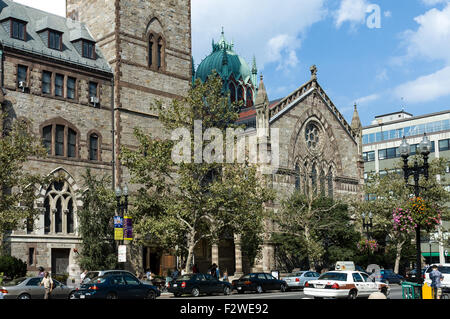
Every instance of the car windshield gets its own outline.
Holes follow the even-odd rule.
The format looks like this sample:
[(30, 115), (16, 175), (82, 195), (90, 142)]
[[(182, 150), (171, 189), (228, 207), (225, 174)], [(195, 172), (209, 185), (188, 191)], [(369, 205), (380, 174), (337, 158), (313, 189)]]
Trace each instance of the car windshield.
[(300, 276), (304, 273), (306, 272), (298, 272), (293, 275), (295, 276)]
[(85, 284), (90, 282), (93, 278), (97, 278), (99, 274), (99, 272), (95, 271), (97, 272), (88, 272), (82, 282), (82, 284)]
[(14, 286), (18, 285), (27, 279), (26, 277), (22, 277), (20, 278), (12, 279), (12, 280), (5, 282), (3, 282), (2, 286)]
[[(438, 271), (442, 273), (443, 274), (450, 274), (450, 266), (438, 266)], [(427, 271), (427, 273), (431, 273), (432, 269), (433, 271), (432, 267), (429, 267)]]
[(90, 280), (86, 282), (86, 280), (83, 281), (83, 283), (87, 284), (91, 284), (104, 283), (106, 280), (106, 278), (102, 277), (98, 276), (100, 277), (95, 277), (90, 279)]
[(332, 272), (328, 272), (330, 273), (325, 273), (321, 275), (318, 279), (319, 280), (328, 280), (343, 281), (347, 281), (347, 275), (346, 273)]

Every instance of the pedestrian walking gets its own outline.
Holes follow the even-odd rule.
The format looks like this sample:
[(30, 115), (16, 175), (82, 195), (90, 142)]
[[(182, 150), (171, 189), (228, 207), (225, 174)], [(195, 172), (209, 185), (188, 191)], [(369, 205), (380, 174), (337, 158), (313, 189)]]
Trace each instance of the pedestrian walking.
[(219, 279), (220, 277), (220, 270), (218, 265), (217, 265), (215, 270), (216, 276), (215, 274), (216, 279)]
[(43, 267), (39, 267), (38, 270), (38, 277), (39, 277), (43, 278), (44, 276), (44, 269)]
[(39, 286), (44, 286), (45, 292), (44, 299), (49, 299), (50, 297), (50, 295), (53, 289), (53, 281), (48, 272), (46, 271), (44, 274), (44, 276), (41, 281)]
[(172, 274), (173, 281), (174, 280), (176, 280), (177, 279), (179, 275), (179, 271), (178, 268), (175, 268), (175, 269)]
[(442, 294), (442, 290), (441, 281), (444, 279), (443, 275), (438, 269), (437, 265), (432, 265), (432, 270), (430, 274), (431, 284), (431, 288), (433, 288), (433, 299), (441, 299)]
[(223, 276), (222, 281), (229, 282), (227, 269), (226, 269), (223, 274)]

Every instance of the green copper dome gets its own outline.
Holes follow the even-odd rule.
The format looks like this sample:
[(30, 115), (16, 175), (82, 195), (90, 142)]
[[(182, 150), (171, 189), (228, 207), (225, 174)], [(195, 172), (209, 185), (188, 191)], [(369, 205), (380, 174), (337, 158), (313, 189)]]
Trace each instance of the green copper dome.
[[(232, 75), (236, 81), (242, 80), (246, 84), (253, 80), (252, 75), (253, 73), (246, 61), (241, 57), (236, 54), (233, 50), (233, 44), (226, 41), (224, 36), (224, 32), (222, 30), (222, 36), (220, 41), (216, 45), (213, 39), (212, 46), (213, 52), (200, 63), (195, 74), (195, 78), (198, 78), (205, 82), (210, 74), (215, 70), (225, 82), (229, 80)], [(255, 73), (257, 72), (255, 67)]]

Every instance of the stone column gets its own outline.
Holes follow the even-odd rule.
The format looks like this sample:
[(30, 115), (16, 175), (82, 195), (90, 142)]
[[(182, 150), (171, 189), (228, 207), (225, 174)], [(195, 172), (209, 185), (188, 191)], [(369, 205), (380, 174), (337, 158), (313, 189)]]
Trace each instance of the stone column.
[(234, 277), (237, 278), (243, 276), (243, 269), (242, 258), (241, 241), (241, 237), (240, 235), (236, 235), (234, 236), (235, 254), (235, 270)]

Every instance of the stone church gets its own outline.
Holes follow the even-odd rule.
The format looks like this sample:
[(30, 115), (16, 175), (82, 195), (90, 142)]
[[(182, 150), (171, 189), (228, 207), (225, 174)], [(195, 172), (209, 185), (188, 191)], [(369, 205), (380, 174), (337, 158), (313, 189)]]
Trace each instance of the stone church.
[[(64, 176), (64, 181), (42, 187), (36, 206), (41, 210), (40, 218), (26, 229), (15, 231), (6, 238), (11, 254), (25, 260), (31, 273), (41, 266), (53, 272), (77, 277), (80, 271), (76, 258), (81, 240), (77, 231), (77, 211), (83, 206), (78, 191), (83, 188), (82, 176), (89, 167), (94, 174), (112, 176), (113, 187), (128, 185), (133, 192), (129, 174), (117, 159), (121, 147), (133, 148), (138, 146), (132, 131), (137, 126), (156, 137), (165, 138), (157, 114), (150, 109), (152, 101), (160, 100), (166, 104), (185, 95), (194, 79), (204, 80), (215, 69), (223, 79), (224, 86), (233, 101), (244, 101), (239, 122), (248, 126), (248, 134), (269, 135), (267, 128), (278, 128), (280, 133), (280, 161), (278, 170), (271, 175), (272, 187), (280, 194), (287, 194), (296, 188), (307, 189), (316, 187), (329, 196), (336, 197), (359, 193), (363, 180), (363, 172), (361, 148), (361, 124), (356, 110), (350, 126), (317, 81), (317, 68), (311, 68), (311, 79), (286, 97), (273, 101), (268, 98), (262, 77), (258, 82), (256, 62), (251, 67), (234, 52), (234, 45), (227, 42), (223, 33), (221, 39), (213, 45), (213, 52), (195, 69), (192, 58), (191, 37), (191, 0), (132, 1), (128, 0), (67, 0), (67, 19), (7, 0), (0, 0), (1, 81), (4, 107), (15, 119), (26, 121), (34, 134), (41, 137), (49, 155), (43, 159), (30, 159), (25, 168), (42, 174)], [(232, 238), (212, 246), (204, 242), (195, 250), (195, 258), (203, 272), (206, 266), (214, 262), (235, 275), (250, 271), (241, 250), (239, 238)], [(130, 243), (128, 268), (140, 271), (150, 268), (160, 274), (176, 266), (177, 258), (162, 252), (154, 244), (143, 247)], [(275, 269), (275, 249), (268, 236), (261, 259), (255, 265), (256, 269), (267, 271)], [(278, 209), (276, 201), (271, 209)]]

